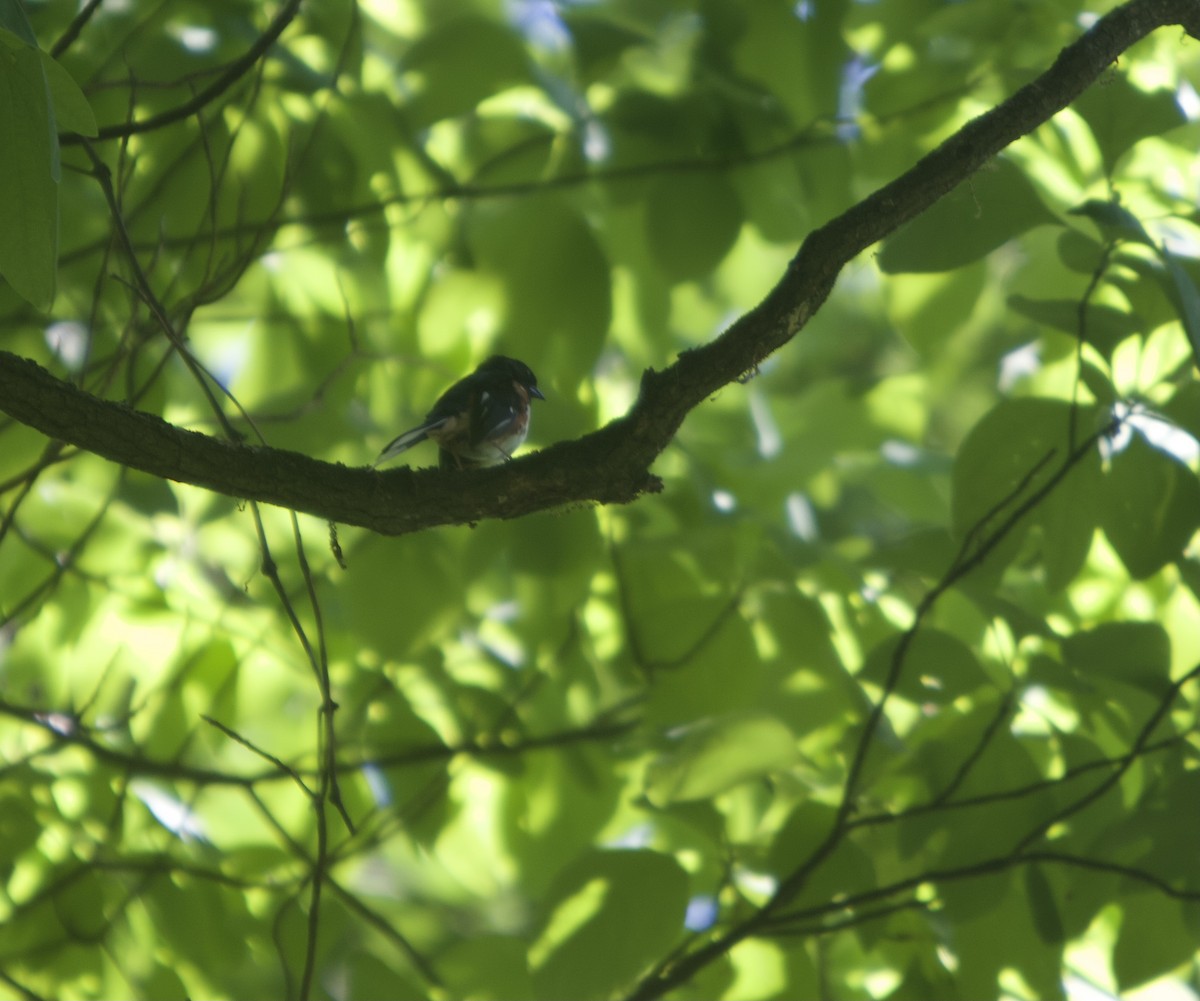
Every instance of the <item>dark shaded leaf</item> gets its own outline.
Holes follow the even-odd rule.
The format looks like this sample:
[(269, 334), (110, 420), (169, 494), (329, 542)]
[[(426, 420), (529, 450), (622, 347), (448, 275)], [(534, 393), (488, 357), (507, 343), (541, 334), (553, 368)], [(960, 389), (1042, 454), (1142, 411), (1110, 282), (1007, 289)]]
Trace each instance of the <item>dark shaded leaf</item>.
[[(1102, 353), (1106, 358), (1110, 358), (1117, 344), (1143, 329), (1143, 323), (1133, 314), (1105, 304), (1089, 303), (1084, 316), (1086, 341)], [(1059, 331), (1078, 338), (1080, 331), (1079, 302), (1071, 299), (1033, 300), (1017, 294), (1008, 298), (1008, 306), (1020, 314)]]
[(1111, 679), (1142, 688), (1154, 695), (1162, 695), (1170, 686), (1171, 643), (1167, 633), (1160, 624), (1149, 622), (1113, 622), (1102, 624), (1091, 630), (1077, 632), (1063, 640), (1063, 653), (1066, 663), (1086, 677)]
[(1042, 940), (1049, 944), (1058, 944), (1064, 941), (1065, 935), (1062, 920), (1051, 884), (1042, 868), (1036, 864), (1026, 866), (1024, 870), (1025, 882), (1025, 889), (1033, 917), (1034, 926)]
[(55, 293), (58, 234), (58, 209), (57, 198), (58, 146), (49, 92), (40, 52), (6, 29), (0, 29), (0, 136), (5, 137), (6, 150), (0, 158), (0, 274), (17, 293), (41, 310), (50, 306)]
[(1153, 247), (1154, 244), (1139, 219), (1117, 202), (1109, 201), (1089, 200), (1070, 210), (1070, 214), (1081, 215), (1094, 221), (1108, 240), (1130, 240)]
[(1144, 579), (1180, 557), (1200, 522), (1200, 486), (1193, 471), (1173, 457), (1151, 446), (1135, 434), (1127, 448), (1113, 457), (1104, 479), (1104, 490), (1100, 499), (1100, 524), (1129, 572), (1136, 579)]
[(887, 273), (948, 271), (980, 258), (1034, 226), (1058, 223), (1057, 219), (1045, 206), (1029, 181), (1016, 165), (999, 157), (885, 242), (878, 258), (879, 266)]
[[(919, 631), (907, 648), (895, 692), (916, 703), (947, 704), (988, 684), (989, 680), (971, 650), (958, 638), (942, 631), (926, 628)], [(900, 641), (900, 636), (893, 636), (874, 648), (868, 656), (859, 676), (878, 685), (884, 684), (892, 666)]]
[(733, 246), (742, 225), (742, 209), (736, 191), (728, 181), (718, 174), (690, 174), (679, 177), (665, 177), (648, 191), (645, 223), (647, 240), (655, 259), (667, 277), (674, 281), (701, 279), (710, 275)]

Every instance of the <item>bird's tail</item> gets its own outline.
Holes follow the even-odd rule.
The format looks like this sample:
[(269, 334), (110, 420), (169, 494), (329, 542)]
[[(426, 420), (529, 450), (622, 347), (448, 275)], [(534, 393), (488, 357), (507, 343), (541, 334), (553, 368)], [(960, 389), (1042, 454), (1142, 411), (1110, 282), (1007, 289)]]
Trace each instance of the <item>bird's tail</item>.
[(437, 424), (422, 425), (407, 431), (395, 438), (383, 449), (373, 466), (377, 467), (388, 460), (427, 439), (429, 430)]

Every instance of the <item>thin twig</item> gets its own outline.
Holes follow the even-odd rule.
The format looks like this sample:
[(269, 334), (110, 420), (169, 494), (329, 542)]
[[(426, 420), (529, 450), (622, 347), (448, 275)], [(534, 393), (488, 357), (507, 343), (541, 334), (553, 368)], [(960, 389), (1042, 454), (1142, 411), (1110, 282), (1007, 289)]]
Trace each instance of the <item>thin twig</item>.
[[(145, 119), (137, 119), (101, 127), (95, 140), (124, 139), (134, 135), (158, 129), (193, 116), (220, 96), (256, 65), (276, 41), (298, 13), (301, 0), (287, 0), (263, 33), (243, 55), (232, 62), (218, 78), (188, 101), (176, 107)], [(85, 138), (74, 133), (63, 133), (59, 138), (61, 145), (72, 145), (86, 142)]]

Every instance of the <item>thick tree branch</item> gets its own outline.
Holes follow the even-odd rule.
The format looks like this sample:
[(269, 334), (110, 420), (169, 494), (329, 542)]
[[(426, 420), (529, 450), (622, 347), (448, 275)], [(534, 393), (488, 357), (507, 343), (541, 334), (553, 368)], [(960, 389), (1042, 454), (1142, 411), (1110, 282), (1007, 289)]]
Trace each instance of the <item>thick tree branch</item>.
[(710, 343), (684, 354), (666, 370), (646, 372), (638, 400), (626, 416), (577, 441), (563, 443), (495, 469), (464, 472), (350, 469), (285, 451), (228, 444), (83, 393), (26, 360), (0, 352), (0, 410), (46, 434), (144, 472), (209, 488), (233, 496), (268, 502), (388, 534), (401, 534), (439, 525), (518, 516), (575, 502), (623, 503), (662, 486), (648, 467), (670, 442), (689, 411), (783, 346), (802, 329), (828, 296), (842, 268), (857, 255), (933, 205), (1009, 144), (1032, 131), (1074, 100), (1131, 45), (1159, 27), (1176, 24), (1200, 39), (1200, 4), (1195, 0), (1133, 0), (1106, 16), (1062, 53), (1050, 69), (990, 112), (970, 122), (910, 170), (808, 236), (779, 282), (762, 303)]
[(625, 418), (580, 440), (559, 445), (496, 468), (458, 472), (400, 469), (380, 473), (368, 468), (351, 469), (284, 450), (235, 444), (171, 425), (156, 416), (96, 398), (55, 377), (31, 361), (0, 350), (0, 410), (47, 435), (147, 473), (208, 488), (235, 497), (257, 500), (394, 535), (442, 524), (466, 523), (488, 517), (509, 518), (574, 502), (627, 502), (658, 485), (646, 469), (657, 450), (642, 459), (640, 453), (629, 454)]

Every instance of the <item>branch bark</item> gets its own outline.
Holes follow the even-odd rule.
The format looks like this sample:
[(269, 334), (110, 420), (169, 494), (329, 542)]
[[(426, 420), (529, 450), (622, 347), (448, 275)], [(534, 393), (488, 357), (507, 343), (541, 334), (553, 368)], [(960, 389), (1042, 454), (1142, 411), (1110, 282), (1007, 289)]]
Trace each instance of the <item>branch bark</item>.
[(144, 472), (394, 535), (441, 525), (520, 516), (573, 503), (626, 503), (662, 487), (649, 466), (671, 441), (689, 411), (754, 367), (797, 335), (827, 298), (842, 268), (857, 255), (921, 213), (1005, 148), (1070, 104), (1130, 46), (1157, 28), (1176, 24), (1200, 40), (1199, 0), (1132, 0), (1108, 14), (1065, 50), (1046, 72), (991, 111), (970, 122), (911, 169), (808, 236), (777, 285), (762, 302), (709, 344), (685, 353), (663, 371), (646, 371), (638, 398), (629, 413), (579, 440), (561, 443), (498, 468), (468, 472), (400, 469), (383, 472), (331, 464), (288, 451), (232, 444), (168, 424), (157, 417), (93, 397), (60, 380), (28, 360), (0, 351), (0, 410), (43, 433)]

